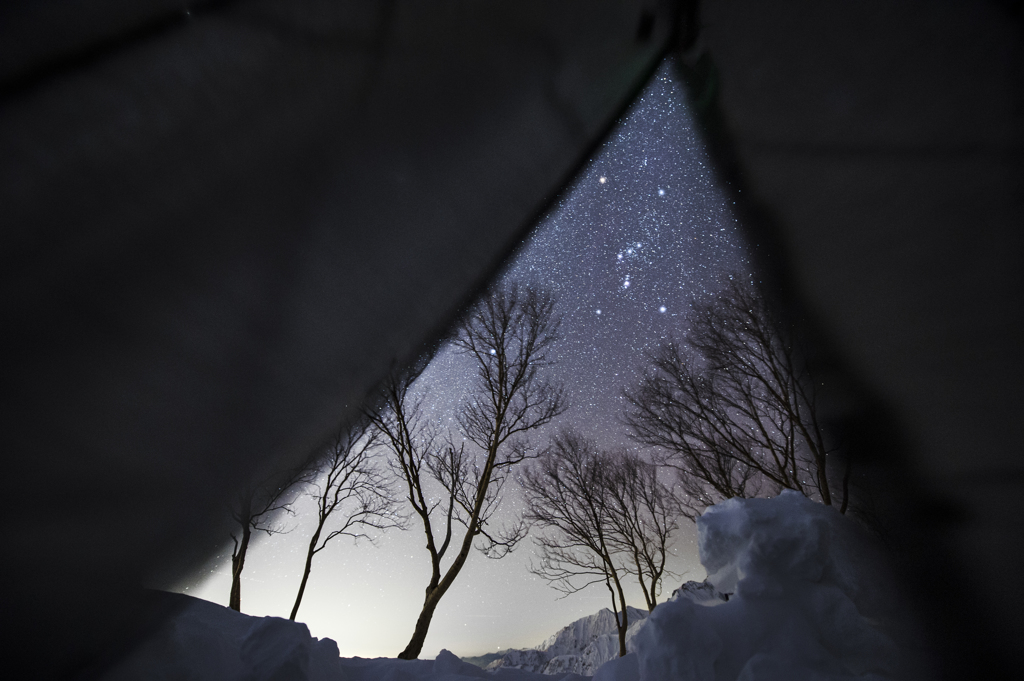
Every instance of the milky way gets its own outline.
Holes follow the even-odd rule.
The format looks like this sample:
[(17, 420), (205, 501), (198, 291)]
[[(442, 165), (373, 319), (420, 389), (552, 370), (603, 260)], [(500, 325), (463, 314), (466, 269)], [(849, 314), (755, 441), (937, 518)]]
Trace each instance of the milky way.
[[(555, 427), (570, 425), (606, 447), (630, 446), (619, 422), (622, 388), (634, 381), (646, 353), (668, 337), (685, 334), (689, 303), (713, 292), (731, 271), (748, 277), (749, 268), (726, 193), (717, 185), (686, 108), (684, 92), (666, 63), (609, 139), (522, 247), (504, 275), (511, 279), (541, 283), (557, 295), (563, 338), (555, 350), (553, 376), (565, 384), (569, 408)], [(344, 656), (394, 656), (406, 645), (419, 610), (430, 571), (421, 528), (414, 526), (407, 532), (389, 532), (372, 545), (338, 541), (318, 555), (299, 617), (315, 635), (335, 638)], [(474, 553), (436, 612), (422, 655), (430, 657), (443, 647), (462, 655), (537, 644), (559, 627), (608, 605), (607, 593), (596, 587), (563, 600), (547, 584), (528, 573), (532, 552), (529, 539), (509, 557), (494, 562)], [(293, 532), (260, 542), (250, 551), (243, 583), (243, 612), (285, 616), (294, 598), (314, 509), (309, 502), (300, 502)], [(430, 417), (441, 426), (454, 428), (452, 417), (469, 390), (473, 368), (449, 349), (442, 348), (419, 380), (418, 389), (426, 391)], [(681, 577), (666, 582), (668, 592), (684, 579), (702, 579), (692, 523), (681, 530), (672, 567)], [(228, 562), (217, 567), (195, 594), (225, 604), (230, 586)], [(514, 489), (509, 491), (498, 521), (515, 518), (523, 509)], [(534, 434), (534, 443), (542, 446), (551, 430)], [(629, 601), (643, 607), (638, 588)]]

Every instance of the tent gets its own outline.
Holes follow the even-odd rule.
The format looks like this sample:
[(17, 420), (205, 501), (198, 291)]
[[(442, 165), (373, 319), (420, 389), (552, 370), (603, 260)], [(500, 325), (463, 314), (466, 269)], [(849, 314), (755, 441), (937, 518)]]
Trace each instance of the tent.
[(830, 421), (855, 443), (855, 489), (878, 508), (952, 676), (980, 655), (995, 665), (1024, 633), (1019, 580), (1022, 484), (1020, 225), (1024, 224), (1021, 12), (1013, 2), (757, 2), (750, 0), (481, 3), (477, 2), (214, 0), (206, 2), (8, 2), (0, 11), (0, 277), (6, 353), (0, 407), (8, 513), (3, 607), (13, 659), (32, 659), (42, 675), (61, 678), (102, 669), (155, 620), (136, 587), (142, 581), (170, 584), (198, 571), (225, 535), (223, 499), (267, 465), (300, 461), (347, 416), (394, 362), (412, 361), (489, 279), (587, 158), (665, 55), (677, 55), (722, 173), (734, 192), (765, 275), (781, 286), (792, 315), (816, 341), (815, 363), (828, 373)]

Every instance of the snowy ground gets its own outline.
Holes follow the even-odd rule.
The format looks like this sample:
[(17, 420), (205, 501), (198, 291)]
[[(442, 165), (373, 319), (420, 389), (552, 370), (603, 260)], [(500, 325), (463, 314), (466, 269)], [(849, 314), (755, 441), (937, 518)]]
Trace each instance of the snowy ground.
[[(875, 550), (851, 520), (792, 491), (773, 499), (733, 500), (712, 507), (698, 520), (701, 559), (709, 575), (707, 584), (689, 583), (633, 629), (630, 654), (599, 666), (594, 681), (770, 681), (929, 678), (910, 622), (901, 614), (898, 593), (892, 588)], [(253, 617), (180, 594), (166, 594), (168, 599), (182, 599), (183, 609), (105, 677), (105, 681), (164, 679), (283, 681), (455, 681), (492, 678), (527, 681), (573, 681), (586, 677), (562, 671), (547, 675), (506, 666), (484, 671), (443, 650), (435, 660), (404, 661), (391, 659), (340, 658), (335, 641), (311, 637), (305, 625), (273, 617)], [(558, 633), (537, 652), (583, 649), (595, 640), (596, 620)]]

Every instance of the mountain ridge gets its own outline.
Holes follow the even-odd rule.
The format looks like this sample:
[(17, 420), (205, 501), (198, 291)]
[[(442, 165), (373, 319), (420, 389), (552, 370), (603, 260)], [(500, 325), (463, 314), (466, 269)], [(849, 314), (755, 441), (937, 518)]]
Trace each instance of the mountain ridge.
[[(559, 674), (574, 673), (588, 676), (593, 675), (601, 664), (619, 655), (616, 615), (609, 609), (604, 608), (596, 613), (579, 619), (564, 627), (534, 648), (508, 650), (499, 658), (487, 665), (487, 669), (506, 667), (547, 674)], [(627, 605), (627, 650), (631, 650), (630, 645), (631, 639), (646, 619), (649, 612)]]

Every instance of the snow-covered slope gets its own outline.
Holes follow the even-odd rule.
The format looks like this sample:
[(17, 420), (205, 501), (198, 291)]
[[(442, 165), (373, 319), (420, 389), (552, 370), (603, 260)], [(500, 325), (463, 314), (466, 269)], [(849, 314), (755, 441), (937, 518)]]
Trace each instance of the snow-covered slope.
[[(615, 615), (610, 609), (605, 608), (594, 614), (577, 620), (563, 628), (536, 647), (537, 650), (546, 651), (552, 656), (579, 654), (600, 637), (611, 634), (617, 636), (617, 623)], [(631, 623), (638, 622), (647, 617), (648, 612), (627, 605), (627, 621)]]
[(436, 660), (340, 659), (335, 641), (311, 637), (305, 625), (277, 618), (247, 616), (214, 604), (178, 594), (165, 594), (182, 609), (101, 681), (167, 680), (222, 681), (464, 681), (468, 679), (495, 679), (511, 681), (582, 681), (578, 673), (596, 669), (594, 681), (870, 681), (935, 678), (912, 635), (915, 626), (900, 613), (907, 612), (871, 544), (852, 521), (831, 508), (810, 501), (793, 491), (772, 499), (731, 500), (708, 509), (698, 520), (701, 558), (709, 576), (706, 583), (688, 582), (644, 619), (642, 611), (631, 611), (630, 654), (618, 659), (613, 615), (607, 610), (571, 624), (533, 651), (516, 651), (501, 668), (484, 671), (443, 650)]
[(464, 662), (448, 651), (442, 651), (435, 660), (416, 660), (340, 658), (337, 644), (331, 639), (317, 639), (311, 636), (305, 624), (274, 617), (256, 617), (238, 613), (222, 606), (180, 594), (163, 594), (162, 598), (177, 602), (181, 609), (144, 643), (105, 675), (101, 681), (177, 681), (185, 679), (192, 681), (382, 681), (461, 681), (498, 678), (504, 681), (582, 681), (582, 677), (571, 674), (554, 677), (507, 669), (496, 675)]
[[(488, 665), (488, 669), (513, 668), (553, 675), (569, 673), (591, 675), (604, 663), (618, 656), (619, 651), (616, 618), (610, 609), (605, 608), (595, 614), (579, 619), (560, 630), (534, 649), (510, 650), (501, 658)], [(627, 650), (631, 650), (631, 640), (647, 616), (648, 612), (627, 606), (629, 627), (627, 631)]]

